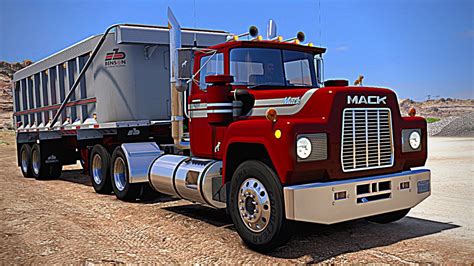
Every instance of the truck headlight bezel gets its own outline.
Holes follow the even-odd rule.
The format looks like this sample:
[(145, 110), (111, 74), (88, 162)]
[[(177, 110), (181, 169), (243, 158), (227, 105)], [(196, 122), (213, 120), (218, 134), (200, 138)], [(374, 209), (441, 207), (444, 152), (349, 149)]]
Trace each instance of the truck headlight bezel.
[(417, 131), (412, 131), (409, 136), (408, 140), (410, 147), (414, 150), (416, 150), (420, 148), (421, 144), (421, 134)]
[[(295, 149), (296, 158), (297, 162), (309, 162), (327, 160), (328, 156), (328, 140), (327, 133), (307, 133), (303, 134), (298, 134), (295, 143), (296, 148)], [(311, 151), (309, 156), (305, 158), (300, 157), (298, 154), (298, 140), (301, 138), (305, 138), (309, 140), (311, 144)]]
[(402, 152), (406, 153), (407, 152), (412, 152), (421, 151), (422, 149), (422, 138), (421, 129), (403, 129), (402, 132)]
[[(311, 155), (312, 151), (312, 144), (309, 138), (302, 136), (303, 137), (299, 137), (296, 142), (296, 153), (299, 159), (306, 159)], [(303, 150), (303, 145), (306, 148), (304, 149)]]

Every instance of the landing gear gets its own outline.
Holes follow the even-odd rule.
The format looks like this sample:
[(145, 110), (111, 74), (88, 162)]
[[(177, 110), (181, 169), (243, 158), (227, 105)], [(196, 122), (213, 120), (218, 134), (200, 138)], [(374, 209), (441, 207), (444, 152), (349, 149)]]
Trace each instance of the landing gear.
[(269, 167), (260, 161), (250, 160), (242, 163), (234, 173), (232, 178), (229, 204), (228, 206), (230, 215), (239, 234), (243, 240), (250, 248), (260, 251), (265, 251), (281, 245), (288, 241), (291, 235), (292, 228), (290, 222), (286, 220), (285, 215), (283, 197), (283, 189), (276, 173)]

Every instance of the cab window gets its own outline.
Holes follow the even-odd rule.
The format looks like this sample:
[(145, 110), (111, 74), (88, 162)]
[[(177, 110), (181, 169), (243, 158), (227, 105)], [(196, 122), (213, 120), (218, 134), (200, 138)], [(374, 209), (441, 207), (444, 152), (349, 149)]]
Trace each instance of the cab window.
[(205, 77), (209, 75), (213, 75), (224, 74), (224, 58), (222, 53), (217, 53), (217, 54), (201, 57), (200, 62), (200, 70), (201, 68), (199, 82), (201, 91), (206, 89), (208, 84), (205, 83)]

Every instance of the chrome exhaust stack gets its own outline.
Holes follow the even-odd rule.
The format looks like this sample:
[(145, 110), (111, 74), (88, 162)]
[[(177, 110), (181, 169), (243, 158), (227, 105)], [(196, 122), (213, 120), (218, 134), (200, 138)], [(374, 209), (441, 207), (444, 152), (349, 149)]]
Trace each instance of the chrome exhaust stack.
[(178, 51), (181, 46), (181, 28), (170, 8), (168, 9), (169, 44), (170, 46), (170, 77), (171, 93), (170, 91), (171, 99), (171, 114), (172, 136), (175, 146), (180, 149), (189, 149), (189, 142), (182, 141), (183, 135), (183, 122), (184, 118), (183, 113), (183, 93), (187, 88), (187, 84), (179, 79)]

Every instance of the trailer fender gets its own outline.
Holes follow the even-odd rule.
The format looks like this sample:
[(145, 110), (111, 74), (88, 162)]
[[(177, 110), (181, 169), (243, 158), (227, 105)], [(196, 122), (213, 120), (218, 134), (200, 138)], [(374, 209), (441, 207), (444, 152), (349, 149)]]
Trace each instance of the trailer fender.
[(139, 183), (148, 182), (148, 175), (150, 168), (152, 164), (156, 159), (165, 153), (160, 149), (156, 143), (152, 142), (142, 142), (138, 143), (125, 143), (120, 146), (123, 150), (128, 164), (129, 183)]

